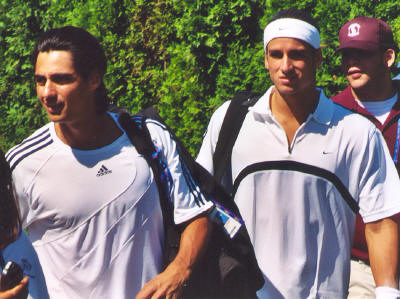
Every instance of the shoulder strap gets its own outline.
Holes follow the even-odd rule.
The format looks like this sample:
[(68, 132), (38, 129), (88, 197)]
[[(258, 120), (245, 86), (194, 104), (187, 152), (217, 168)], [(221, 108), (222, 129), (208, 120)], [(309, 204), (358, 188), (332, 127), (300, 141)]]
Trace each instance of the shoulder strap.
[(222, 179), (227, 169), (230, 169), (230, 163), (233, 145), (234, 145), (243, 122), (249, 107), (255, 104), (262, 95), (253, 92), (245, 91), (238, 91), (233, 98), (228, 108), (222, 124), (217, 143), (213, 157), (214, 172), (214, 176), (219, 183)]
[(142, 154), (154, 173), (155, 180), (158, 188), (165, 227), (169, 225), (173, 222), (172, 217), (172, 209), (170, 201), (168, 199), (167, 191), (162, 181), (163, 174), (159, 163), (158, 162), (158, 153), (153, 143), (149, 132), (145, 123), (145, 118), (141, 119), (140, 127), (127, 112), (123, 112), (119, 115), (118, 120), (121, 126), (125, 131), (132, 144), (134, 145), (138, 153)]
[[(168, 266), (178, 251), (180, 240), (180, 233), (179, 229), (175, 224), (173, 218), (173, 207), (171, 201), (169, 200), (168, 189), (166, 181), (167, 179), (159, 157), (160, 154), (155, 147), (145, 122), (146, 117), (142, 117), (139, 124), (133, 119), (129, 113), (122, 111), (117, 119), (121, 126), (125, 131), (132, 144), (134, 145), (138, 153), (142, 154), (153, 172), (159, 194), (161, 209), (165, 234), (166, 248), (163, 252), (163, 257), (164, 267)], [(156, 110), (152, 110), (152, 113), (156, 113)]]
[(3, 255), (2, 250), (0, 250), (0, 269), (4, 269), (5, 265), (5, 261)]

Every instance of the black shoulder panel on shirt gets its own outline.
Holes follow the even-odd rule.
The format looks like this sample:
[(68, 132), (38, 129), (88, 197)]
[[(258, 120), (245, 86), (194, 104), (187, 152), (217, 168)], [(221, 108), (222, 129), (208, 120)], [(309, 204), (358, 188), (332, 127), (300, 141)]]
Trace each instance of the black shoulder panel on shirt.
[(325, 169), (310, 165), (294, 161), (282, 160), (284, 161), (269, 161), (252, 164), (243, 169), (239, 174), (235, 180), (232, 193), (233, 198), (241, 182), (246, 176), (250, 174), (258, 171), (273, 170), (286, 170), (293, 171), (310, 174), (316, 176), (320, 177), (327, 180), (333, 184), (354, 213), (359, 213), (359, 207), (357, 202), (352, 196), (345, 185), (342, 182), (335, 174)]

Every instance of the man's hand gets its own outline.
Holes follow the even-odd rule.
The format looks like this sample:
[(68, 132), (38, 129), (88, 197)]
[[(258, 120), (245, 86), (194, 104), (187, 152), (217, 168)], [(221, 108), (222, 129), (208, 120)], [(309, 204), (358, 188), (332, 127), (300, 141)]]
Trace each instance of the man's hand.
[(0, 291), (0, 299), (26, 299), (28, 295), (28, 276), (24, 277), (18, 285), (13, 288), (9, 290), (4, 291)]
[(211, 226), (207, 217), (202, 216), (192, 221), (185, 229), (182, 234), (178, 253), (176, 257), (164, 271), (145, 284), (141, 291), (136, 295), (135, 299), (155, 299), (160, 298), (173, 299), (177, 299), (182, 292), (183, 286), (185, 282), (190, 276), (193, 266), (204, 251)]
[(186, 267), (182, 265), (178, 265), (178, 263), (174, 260), (164, 271), (145, 284), (141, 291), (137, 294), (136, 299), (158, 298), (175, 299), (179, 298), (180, 293), (181, 294), (184, 283), (188, 278), (190, 274)]

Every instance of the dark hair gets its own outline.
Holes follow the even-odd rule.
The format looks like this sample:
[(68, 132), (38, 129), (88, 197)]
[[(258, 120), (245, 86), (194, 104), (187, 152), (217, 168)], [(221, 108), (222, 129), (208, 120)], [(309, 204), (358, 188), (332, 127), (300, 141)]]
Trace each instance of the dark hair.
[[(34, 69), (39, 52), (48, 52), (54, 50), (62, 50), (71, 52), (73, 59), (74, 67), (76, 71), (86, 81), (93, 72), (97, 72), (102, 78), (106, 71), (107, 65), (105, 54), (100, 44), (96, 38), (84, 29), (71, 26), (67, 26), (63, 27), (51, 29), (43, 33), (39, 38), (34, 48), (32, 55), (32, 61)], [(103, 80), (101, 78), (101, 83), (95, 92), (97, 113), (101, 113), (105, 112), (110, 102)]]
[(21, 229), (21, 224), (18, 207), (15, 199), (10, 167), (5, 159), (4, 154), (0, 149), (0, 249), (6, 246), (10, 243), (16, 240), (20, 233)]
[(288, 9), (280, 10), (279, 12), (275, 14), (275, 16), (268, 22), (270, 23), (278, 19), (285, 18), (289, 18), (298, 19), (306, 22), (310, 24), (316, 28), (320, 32), (319, 27), (317, 23), (313, 17), (305, 10), (301, 10), (296, 8), (290, 8)]

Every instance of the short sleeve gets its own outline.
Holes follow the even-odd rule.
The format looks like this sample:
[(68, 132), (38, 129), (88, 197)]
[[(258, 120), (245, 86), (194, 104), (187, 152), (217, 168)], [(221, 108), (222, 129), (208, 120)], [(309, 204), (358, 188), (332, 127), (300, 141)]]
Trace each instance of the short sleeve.
[(197, 183), (191, 175), (185, 162), (182, 158), (179, 147), (170, 133), (165, 126), (156, 121), (151, 120), (147, 120), (147, 126), (156, 147), (161, 153), (161, 157), (166, 165), (172, 182), (170, 190), (170, 198), (174, 207), (174, 219), (176, 224), (182, 223), (194, 218), (204, 212), (209, 210), (213, 206), (213, 202), (207, 198), (201, 191)]
[(223, 121), (227, 110), (231, 101), (228, 101), (223, 104), (216, 110), (212, 116), (205, 134), (203, 140), (199, 153), (196, 159), (196, 161), (212, 174), (214, 173), (213, 158), (214, 153)]
[(390, 156), (388, 149), (381, 133), (376, 128), (370, 135), (369, 141), (362, 154), (363, 160), (360, 169), (361, 172), (359, 186), (359, 199), (360, 213), (365, 223), (379, 220), (393, 215), (400, 212), (400, 200), (398, 196), (400, 192), (400, 181), (394, 164)]

